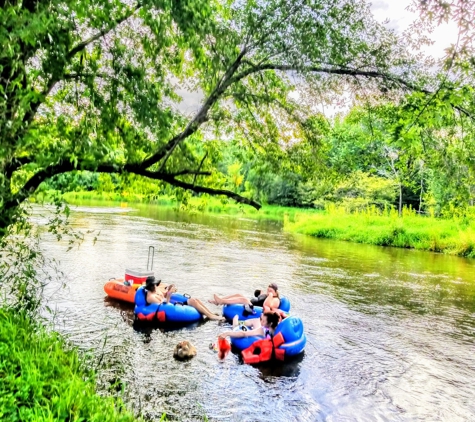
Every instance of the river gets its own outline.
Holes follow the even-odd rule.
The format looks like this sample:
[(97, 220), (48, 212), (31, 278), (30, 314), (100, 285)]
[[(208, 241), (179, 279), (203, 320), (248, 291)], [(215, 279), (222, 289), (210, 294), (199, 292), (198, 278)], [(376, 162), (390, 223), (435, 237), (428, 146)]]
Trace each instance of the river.
[[(80, 348), (94, 352), (99, 372), (98, 386), (101, 393), (121, 395), (132, 410), (150, 420), (158, 420), (164, 411), (170, 420), (189, 421), (475, 421), (475, 303), (474, 260), (417, 251), (386, 248), (317, 239), (284, 232), (280, 222), (215, 215), (178, 214), (167, 208), (134, 205), (133, 208), (74, 206), (70, 225), (80, 230), (91, 230), (100, 235), (94, 244), (90, 234), (80, 247), (67, 252), (67, 244), (45, 234), (41, 243), (45, 252), (60, 261), (65, 288), (58, 282), (49, 283), (46, 292), (54, 326)], [(234, 353), (221, 362), (209, 346), (227, 326), (211, 321), (179, 330), (139, 329), (133, 325), (133, 307), (104, 297), (103, 285), (109, 278), (123, 276), (125, 268), (146, 269), (148, 246), (155, 246), (154, 273), (165, 282), (177, 284), (178, 290), (204, 300), (211, 298), (212, 293), (229, 294), (238, 292), (251, 295), (255, 288), (265, 288), (269, 282), (277, 282), (280, 292), (291, 300), (292, 313), (302, 318), (308, 340), (304, 354), (290, 363), (259, 367), (244, 365)], [(189, 362), (176, 362), (172, 356), (174, 345), (186, 338), (198, 348), (198, 355)], [(37, 214), (37, 223), (44, 224), (44, 218)], [(212, 311), (219, 311), (218, 306), (208, 305)]]

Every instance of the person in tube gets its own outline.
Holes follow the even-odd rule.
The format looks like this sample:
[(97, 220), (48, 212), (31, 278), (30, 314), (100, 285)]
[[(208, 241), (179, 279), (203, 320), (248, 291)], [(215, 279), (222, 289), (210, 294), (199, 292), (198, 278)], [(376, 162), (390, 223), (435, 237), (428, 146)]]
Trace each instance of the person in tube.
[(249, 299), (241, 294), (237, 294), (221, 297), (215, 294), (213, 295), (213, 299), (208, 301), (216, 305), (239, 304), (244, 304), (248, 313), (255, 306), (262, 306), (265, 311), (276, 311), (280, 305), (280, 297), (277, 284), (275, 283), (270, 283), (265, 294), (263, 294), (258, 289), (254, 293), (258, 295), (257, 300)]
[[(154, 276), (149, 276), (146, 280), (145, 290), (146, 292), (146, 305), (154, 303), (168, 303), (172, 294), (177, 291), (175, 285), (171, 284), (162, 289), (157, 288), (160, 284), (162, 280), (156, 280)], [(182, 304), (191, 306), (198, 310), (198, 312), (212, 320), (224, 321), (225, 318), (213, 313), (198, 299), (190, 297)]]

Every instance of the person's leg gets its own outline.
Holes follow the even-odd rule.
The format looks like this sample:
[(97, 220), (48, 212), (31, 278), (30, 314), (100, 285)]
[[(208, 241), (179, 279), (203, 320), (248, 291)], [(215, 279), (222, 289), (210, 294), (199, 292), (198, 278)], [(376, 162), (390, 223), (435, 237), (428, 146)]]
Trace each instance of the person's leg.
[(226, 318), (213, 314), (200, 300), (193, 298), (189, 298), (187, 302), (188, 304), (198, 310), (200, 313), (213, 320), (224, 321), (225, 319)]
[(236, 314), (233, 318), (233, 323), (232, 321), (233, 328), (237, 327), (239, 324), (238, 314), (237, 316)]
[(244, 325), (248, 326), (246, 327), (250, 327), (253, 329), (259, 328), (262, 326), (261, 323), (260, 318), (251, 318), (253, 319), (248, 319), (244, 321)]
[[(233, 300), (244, 300), (248, 301), (248, 299), (244, 296), (240, 294), (231, 294), (233, 295), (229, 295), (221, 297), (214, 295), (214, 299), (210, 300), (208, 300), (208, 302), (216, 305), (220, 305), (222, 301), (227, 302)], [(243, 302), (238, 302), (241, 303)]]
[(222, 299), (226, 299), (241, 298), (247, 298), (241, 294), (232, 294), (234, 295), (223, 296)]
[(172, 288), (168, 288), (166, 291), (165, 296), (164, 296), (167, 303), (171, 302), (170, 301), (170, 300), (172, 293), (176, 291), (176, 289)]
[(215, 304), (219, 305), (234, 304), (243, 304), (245, 305), (250, 304), (250, 300), (247, 298), (241, 295), (237, 295), (233, 297), (228, 299), (222, 298), (216, 295), (214, 295), (214, 300)]
[[(253, 329), (259, 328), (262, 326), (260, 320), (260, 318), (253, 318), (241, 322), (241, 324), (242, 324)], [(235, 315), (232, 322), (233, 328), (237, 327), (240, 323), (238, 315)]]

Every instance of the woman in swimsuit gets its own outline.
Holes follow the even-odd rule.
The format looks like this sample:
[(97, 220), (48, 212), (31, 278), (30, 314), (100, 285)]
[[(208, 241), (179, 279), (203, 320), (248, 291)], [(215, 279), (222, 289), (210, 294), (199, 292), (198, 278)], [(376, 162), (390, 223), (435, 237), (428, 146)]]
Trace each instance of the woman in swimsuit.
[[(246, 331), (241, 330), (237, 331), (227, 331), (220, 334), (219, 337), (223, 338), (228, 337), (238, 338), (254, 336), (261, 336), (265, 338), (270, 338), (274, 335), (274, 331), (281, 319), (277, 313), (271, 312), (264, 312), (259, 319), (253, 319), (245, 321), (245, 325), (253, 328)], [(239, 322), (238, 323), (237, 316), (233, 320), (233, 327), (237, 326)]]

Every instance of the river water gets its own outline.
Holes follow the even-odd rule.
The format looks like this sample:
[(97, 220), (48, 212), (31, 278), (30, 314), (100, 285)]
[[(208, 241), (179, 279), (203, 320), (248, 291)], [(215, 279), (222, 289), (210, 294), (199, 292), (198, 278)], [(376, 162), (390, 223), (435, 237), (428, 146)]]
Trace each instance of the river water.
[[(119, 394), (135, 412), (150, 420), (158, 420), (164, 411), (170, 420), (192, 421), (475, 421), (475, 302), (474, 261), (450, 256), (316, 239), (284, 232), (280, 222), (222, 216), (178, 214), (167, 208), (138, 206), (133, 208), (81, 206), (74, 208), (70, 223), (77, 229), (101, 232), (96, 243), (90, 234), (80, 247), (66, 253), (67, 245), (45, 235), (42, 244), (46, 253), (60, 261), (65, 289), (58, 283), (49, 284), (46, 292), (56, 328), (81, 349), (93, 351), (99, 373), (99, 388), (102, 394)], [(177, 284), (179, 290), (206, 301), (214, 293), (229, 294), (238, 292), (251, 295), (255, 288), (265, 288), (269, 282), (277, 283), (282, 294), (290, 298), (293, 314), (302, 317), (308, 340), (305, 353), (293, 362), (273, 366), (255, 367), (242, 364), (236, 355), (231, 354), (221, 363), (209, 346), (227, 326), (211, 321), (179, 330), (139, 329), (133, 325), (133, 307), (104, 297), (103, 285), (109, 278), (123, 276), (125, 268), (146, 269), (148, 245), (155, 246), (154, 272), (165, 282)], [(187, 339), (198, 348), (198, 355), (189, 362), (178, 362), (171, 357), (175, 343)], [(208, 305), (212, 311), (219, 311), (218, 306)]]

